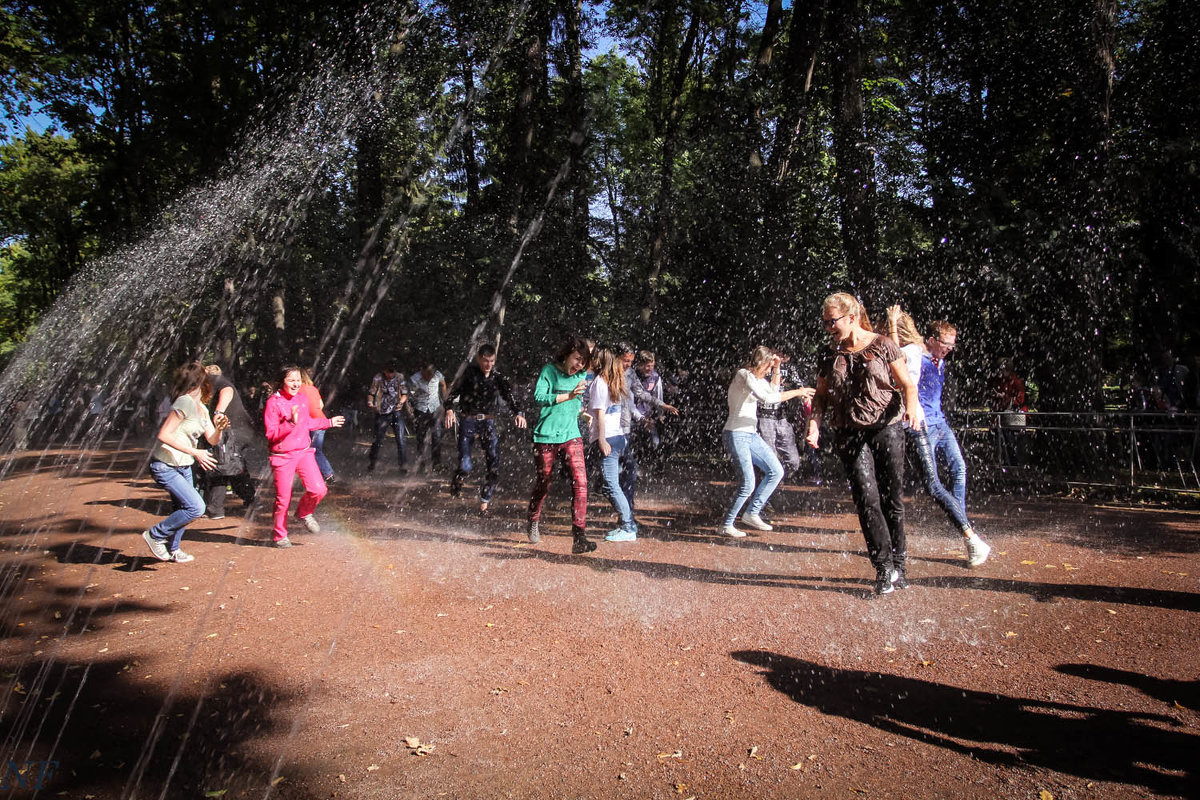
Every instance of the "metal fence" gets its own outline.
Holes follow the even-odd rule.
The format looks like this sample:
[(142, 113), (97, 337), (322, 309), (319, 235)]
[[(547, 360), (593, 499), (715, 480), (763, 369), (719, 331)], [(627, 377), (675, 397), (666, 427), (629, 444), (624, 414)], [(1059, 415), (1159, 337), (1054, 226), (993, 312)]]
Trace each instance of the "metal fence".
[(1200, 434), (1200, 414), (1189, 412), (1005, 412), (968, 411), (955, 414), (952, 421), (968, 460), (975, 468), (994, 473), (993, 477), (1133, 487), (1158, 488), (1200, 492), (1196, 460)]

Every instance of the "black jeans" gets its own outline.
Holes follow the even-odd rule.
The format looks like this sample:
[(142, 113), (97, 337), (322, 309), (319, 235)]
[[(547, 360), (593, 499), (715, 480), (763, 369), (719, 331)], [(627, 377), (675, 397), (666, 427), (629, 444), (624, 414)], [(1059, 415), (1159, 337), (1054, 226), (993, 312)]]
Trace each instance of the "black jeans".
[(396, 438), (398, 463), (401, 468), (405, 468), (407, 461), (406, 424), (402, 411), (398, 409), (387, 414), (376, 413), (375, 438), (369, 451), (369, 465), (373, 467), (377, 460), (380, 448), (386, 436), (388, 429), (391, 428)]
[(876, 568), (903, 567), (906, 561), (906, 541), (904, 524), (903, 485), (905, 435), (901, 424), (897, 423), (879, 429), (853, 430), (839, 430), (834, 448), (842, 462), (851, 484), (852, 493), (871, 562)]

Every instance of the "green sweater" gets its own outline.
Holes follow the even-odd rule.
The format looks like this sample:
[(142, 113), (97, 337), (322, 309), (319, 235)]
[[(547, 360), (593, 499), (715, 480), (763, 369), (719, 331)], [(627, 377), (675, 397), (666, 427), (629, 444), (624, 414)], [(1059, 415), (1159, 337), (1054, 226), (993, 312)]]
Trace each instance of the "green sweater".
[(562, 402), (556, 402), (556, 395), (570, 393), (587, 375), (582, 371), (572, 375), (565, 374), (553, 364), (547, 364), (542, 369), (537, 380), (534, 393), (534, 401), (540, 408), (540, 415), (533, 432), (534, 443), (560, 444), (581, 436), (578, 419), (582, 405), (580, 397)]

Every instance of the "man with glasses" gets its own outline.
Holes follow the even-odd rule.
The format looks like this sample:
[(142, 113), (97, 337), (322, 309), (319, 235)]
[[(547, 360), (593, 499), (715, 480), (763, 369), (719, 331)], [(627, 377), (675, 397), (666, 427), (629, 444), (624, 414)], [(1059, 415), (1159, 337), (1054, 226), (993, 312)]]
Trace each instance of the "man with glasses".
[[(942, 396), (946, 374), (946, 359), (956, 347), (956, 328), (948, 322), (935, 319), (926, 326), (925, 352), (922, 356), (918, 385), (918, 394), (925, 416), (925, 429), (935, 468), (938, 452), (945, 458), (950, 474), (949, 489), (965, 516), (966, 510), (966, 466), (957, 440), (942, 411)], [(965, 534), (969, 566), (978, 566), (985, 563), (991, 548), (971, 530)]]

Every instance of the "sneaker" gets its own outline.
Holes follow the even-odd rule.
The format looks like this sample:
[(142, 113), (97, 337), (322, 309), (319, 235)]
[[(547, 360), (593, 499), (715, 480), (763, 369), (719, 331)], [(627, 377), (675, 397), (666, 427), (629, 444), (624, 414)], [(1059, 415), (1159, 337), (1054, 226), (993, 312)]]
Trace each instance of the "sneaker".
[(462, 489), (463, 483), (461, 479), (456, 476), (451, 482), (449, 489), (450, 497), (458, 497)]
[(299, 518), (309, 532), (315, 534), (320, 533), (321, 529), (313, 514), (310, 514)]
[(170, 560), (171, 556), (165, 543), (161, 540), (154, 538), (151, 534), (149, 530), (143, 532), (142, 536), (154, 557), (161, 561), (165, 561)]
[(773, 526), (764, 521), (759, 514), (744, 513), (741, 518), (742, 522), (751, 528), (762, 531), (769, 531), (773, 530)]
[(273, 542), (274, 547), (284, 549), (292, 547), (292, 544), (289, 538), (285, 537), (285, 538), (277, 540)]
[(220, 520), (224, 519), (226, 515), (223, 513), (218, 514), (204, 514), (205, 517), (211, 520)]
[(734, 538), (743, 538), (747, 535), (732, 525), (724, 525), (719, 530), (720, 534)]
[(605, 540), (611, 542), (623, 542), (634, 541), (638, 538), (635, 532), (624, 528), (618, 528), (611, 531), (605, 536)]
[(540, 542), (541, 538), (539, 528), (539, 523), (536, 521), (530, 521), (528, 524), (527, 533), (529, 542), (535, 544)]
[(906, 578), (905, 570), (904, 566), (891, 569), (890, 578), (890, 583), (894, 589), (908, 589), (910, 585)]
[(327, 476), (323, 476), (323, 480), (324, 480), (326, 484), (331, 484), (337, 482), (337, 478), (336, 474), (331, 474)]
[(181, 549), (179, 549), (170, 554), (170, 560), (176, 563), (188, 563), (194, 561), (195, 557)]
[(375, 463), (373, 462), (369, 462), (367, 468), (367, 472), (370, 473), (374, 471), (375, 467)]
[(893, 592), (895, 588), (891, 578), (893, 570), (890, 566), (885, 566), (877, 568), (877, 574), (873, 586), (873, 591), (876, 596), (879, 596)]
[(966, 548), (968, 563), (969, 567), (976, 567), (985, 563), (990, 553), (991, 547), (976, 534), (971, 534), (966, 540)]
[(481, 516), (487, 516), (489, 512), (489, 501), (482, 501), (479, 508), (479, 512)]
[(399, 468), (399, 473), (401, 476), (405, 476), (409, 473), (407, 467), (402, 466), (400, 467)]
[(573, 541), (572, 550), (572, 554), (580, 554), (589, 553), (597, 549), (597, 544), (589, 540), (582, 534), (576, 534)]

